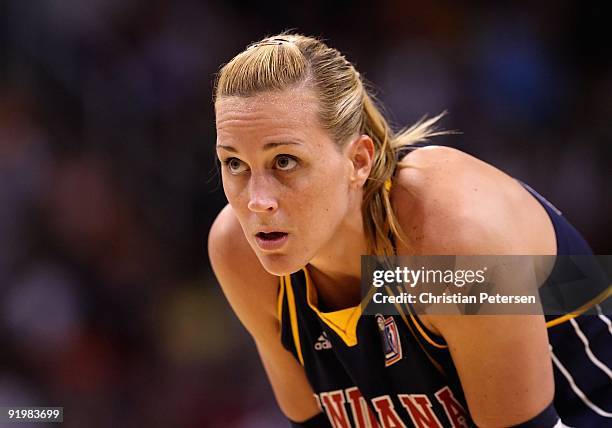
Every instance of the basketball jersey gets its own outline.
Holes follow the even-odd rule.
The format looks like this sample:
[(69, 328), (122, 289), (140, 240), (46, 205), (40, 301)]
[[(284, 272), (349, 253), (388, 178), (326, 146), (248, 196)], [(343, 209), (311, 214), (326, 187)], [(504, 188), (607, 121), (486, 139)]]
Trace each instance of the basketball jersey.
[[(303, 367), (319, 406), (327, 415), (333, 427), (341, 428), (358, 427), (475, 427), (471, 419), (457, 372), (444, 339), (428, 331), (408, 305), (400, 305), (399, 315), (362, 316), (361, 306), (325, 313), (317, 308), (315, 286), (305, 268), (280, 279), (277, 310), (281, 326), (281, 342)], [(546, 317), (554, 370), (555, 390), (554, 404), (565, 425), (579, 427), (597, 427), (612, 426), (612, 327), (608, 318), (601, 312), (597, 315)], [(557, 254), (591, 254), (591, 250), (581, 236), (556, 208), (526, 184), (521, 183), (545, 208), (552, 221), (557, 239)]]

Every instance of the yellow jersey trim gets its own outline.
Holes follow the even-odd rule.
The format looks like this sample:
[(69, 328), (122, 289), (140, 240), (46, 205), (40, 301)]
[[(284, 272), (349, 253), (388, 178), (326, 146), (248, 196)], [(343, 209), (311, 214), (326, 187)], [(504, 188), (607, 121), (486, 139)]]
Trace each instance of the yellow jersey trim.
[(357, 346), (357, 337), (356, 335), (357, 325), (362, 313), (361, 305), (359, 305), (331, 312), (322, 312), (317, 308), (316, 303), (317, 298), (315, 289), (307, 269), (303, 268), (304, 273), (306, 280), (306, 286), (307, 302), (309, 306), (319, 317), (327, 325), (339, 336), (348, 347)]
[(435, 360), (425, 348), (421, 342), (418, 338), (406, 316), (405, 312), (401, 308), (400, 304), (394, 303), (395, 306), (406, 326), (415, 338), (418, 345), (425, 354), (436, 369), (446, 377), (448, 377), (441, 365)]
[(547, 328), (550, 328), (561, 324), (575, 318), (594, 306), (602, 302), (612, 295), (612, 285), (609, 285), (608, 288), (591, 300), (574, 311), (562, 316), (547, 322), (546, 324)]
[[(407, 311), (415, 326), (420, 335), (430, 344), (435, 347), (441, 349), (447, 349), (448, 345), (438, 343), (433, 340), (422, 326), (408, 306), (406, 304)], [(395, 293), (388, 287), (385, 287), (388, 294), (395, 295)], [(403, 317), (403, 310), (402, 312), (401, 312)]]
[(294, 343), (296, 349), (297, 355), (301, 365), (304, 366), (304, 362), (301, 347), (298, 324), (297, 319), (297, 313), (296, 309), (295, 298), (292, 287), (291, 280), (290, 276), (287, 276), (287, 285), (286, 289), (289, 312), (291, 327)]
[(418, 331), (422, 336), (425, 340), (433, 346), (440, 349), (447, 349), (449, 345), (440, 344), (436, 343), (427, 333), (424, 328), (420, 325), (419, 321), (416, 320), (414, 315), (413, 315), (411, 311), (409, 314)]

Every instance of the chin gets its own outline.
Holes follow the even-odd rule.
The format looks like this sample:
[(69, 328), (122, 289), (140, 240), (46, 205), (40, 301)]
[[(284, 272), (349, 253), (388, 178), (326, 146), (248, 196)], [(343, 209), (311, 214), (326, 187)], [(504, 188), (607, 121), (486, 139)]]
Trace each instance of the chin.
[(302, 262), (298, 262), (295, 258), (285, 254), (258, 254), (259, 260), (265, 270), (272, 275), (281, 276), (285, 276), (300, 270), (306, 265)]

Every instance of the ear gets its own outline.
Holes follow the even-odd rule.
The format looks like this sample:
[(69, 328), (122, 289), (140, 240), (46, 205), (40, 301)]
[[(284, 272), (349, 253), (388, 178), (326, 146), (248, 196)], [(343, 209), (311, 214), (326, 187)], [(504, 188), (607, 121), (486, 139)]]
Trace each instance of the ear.
[(347, 148), (349, 157), (353, 168), (351, 172), (351, 182), (362, 188), (370, 174), (374, 158), (375, 149), (373, 141), (369, 136), (364, 134), (365, 135), (361, 135), (350, 143)]

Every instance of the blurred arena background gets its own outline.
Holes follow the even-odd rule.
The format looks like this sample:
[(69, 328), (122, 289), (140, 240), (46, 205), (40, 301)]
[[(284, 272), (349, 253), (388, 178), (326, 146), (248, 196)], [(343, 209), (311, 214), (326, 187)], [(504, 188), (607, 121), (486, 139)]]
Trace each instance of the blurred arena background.
[(374, 85), (396, 124), (403, 125), (447, 109), (444, 127), (464, 132), (438, 141), (472, 153), (532, 185), (559, 208), (583, 232), (597, 253), (611, 254), (610, 201), (610, 140), (612, 117), (612, 74), (610, 70), (609, 23), (602, 4), (545, 1), (534, 7), (488, 2), (388, 2), (314, 1), (300, 6), (291, 2), (128, 0), (0, 0), (0, 405), (64, 406), (66, 427), (285, 427), (250, 339), (230, 311), (209, 268), (205, 246), (208, 228), (225, 201), (215, 169), (212, 82), (217, 68), (255, 39), (290, 28), (324, 38), (347, 55)]

